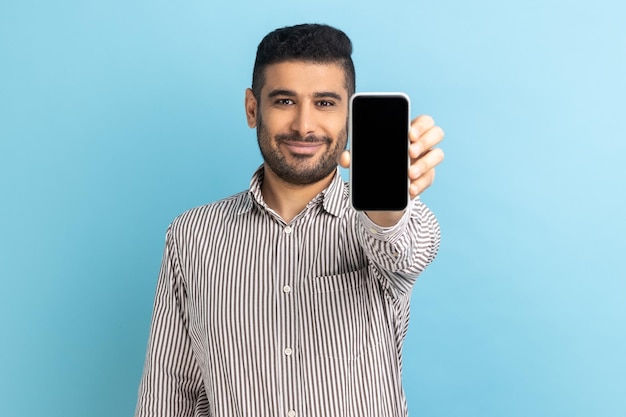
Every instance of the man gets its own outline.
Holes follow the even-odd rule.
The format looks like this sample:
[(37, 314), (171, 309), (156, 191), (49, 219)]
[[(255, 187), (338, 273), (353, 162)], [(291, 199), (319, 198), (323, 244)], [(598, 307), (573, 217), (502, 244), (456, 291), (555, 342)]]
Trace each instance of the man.
[(158, 282), (145, 368), (140, 387), (136, 416), (364, 417), (407, 416), (407, 408), (401, 381), (401, 351), (408, 324), (410, 291), (418, 275), (435, 257), (440, 242), (437, 220), (417, 196), (434, 181), (434, 167), (444, 158), (437, 146), (444, 134), (427, 115), (413, 120), (410, 132), (410, 206), (403, 212), (356, 212), (349, 204), (347, 186), (338, 174), (337, 163), (349, 166), (349, 154), (345, 149), (349, 98), (355, 89), (351, 42), (342, 31), (323, 25), (300, 25), (278, 29), (265, 37), (258, 47), (251, 89), (246, 90), (245, 108), (248, 125), (255, 129), (264, 162), (253, 176), (249, 191), (182, 213), (168, 228), (162, 266)]

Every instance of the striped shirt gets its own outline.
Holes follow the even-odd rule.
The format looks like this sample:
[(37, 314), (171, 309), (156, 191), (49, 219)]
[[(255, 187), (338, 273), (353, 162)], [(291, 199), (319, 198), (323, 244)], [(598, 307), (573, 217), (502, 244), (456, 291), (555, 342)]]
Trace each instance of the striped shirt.
[(439, 226), (432, 212), (416, 198), (398, 224), (389, 228), (379, 227), (349, 205), (349, 188), (337, 172), (330, 186), (311, 201), (301, 213), (287, 224), (265, 204), (260, 191), (263, 175), (262, 167), (254, 174), (249, 190), (223, 200), (189, 210), (175, 219), (167, 230), (164, 254), (156, 291), (151, 330), (135, 416), (140, 417), (393, 417), (409, 415), (401, 382), (402, 346), (408, 328), (410, 291), (419, 273), (434, 259), (439, 246)]

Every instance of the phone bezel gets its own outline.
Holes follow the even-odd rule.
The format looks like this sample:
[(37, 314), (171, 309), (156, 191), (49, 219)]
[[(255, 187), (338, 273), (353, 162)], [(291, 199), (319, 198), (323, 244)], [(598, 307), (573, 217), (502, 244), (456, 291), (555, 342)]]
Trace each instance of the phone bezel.
[(407, 151), (406, 170), (407, 174), (406, 179), (406, 195), (405, 202), (403, 207), (393, 207), (393, 208), (381, 206), (365, 208), (366, 207), (356, 207), (354, 204), (354, 199), (352, 182), (354, 177), (352, 168), (354, 164), (350, 163), (349, 169), (350, 197), (349, 197), (351, 206), (358, 211), (402, 211), (408, 206), (410, 198), (409, 189), (410, 182), (408, 176), (408, 171), (410, 164), (410, 158), (408, 150), (410, 143), (409, 137), (408, 137), (410, 126), (411, 104), (409, 96), (405, 93), (401, 92), (356, 92), (350, 97), (349, 104), (348, 135), (348, 140), (349, 150), (353, 149), (353, 104), (355, 99), (359, 97), (379, 98), (401, 98), (407, 101), (407, 124), (406, 128), (407, 136)]

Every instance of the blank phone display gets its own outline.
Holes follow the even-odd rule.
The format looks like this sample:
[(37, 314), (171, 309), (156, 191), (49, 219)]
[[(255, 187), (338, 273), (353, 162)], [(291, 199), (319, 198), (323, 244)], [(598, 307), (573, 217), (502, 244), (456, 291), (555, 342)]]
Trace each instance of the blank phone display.
[(404, 94), (357, 94), (352, 98), (350, 113), (350, 142), (351, 160), (350, 177), (352, 206), (358, 210), (404, 210), (408, 202), (408, 158), (409, 100)]

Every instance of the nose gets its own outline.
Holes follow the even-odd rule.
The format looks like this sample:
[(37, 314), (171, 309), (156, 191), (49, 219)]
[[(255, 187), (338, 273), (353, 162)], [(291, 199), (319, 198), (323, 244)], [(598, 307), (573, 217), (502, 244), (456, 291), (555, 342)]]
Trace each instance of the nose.
[(314, 133), (316, 128), (316, 122), (314, 109), (312, 105), (308, 103), (300, 103), (297, 107), (291, 126), (292, 130), (300, 133), (301, 137), (305, 137), (310, 134)]

